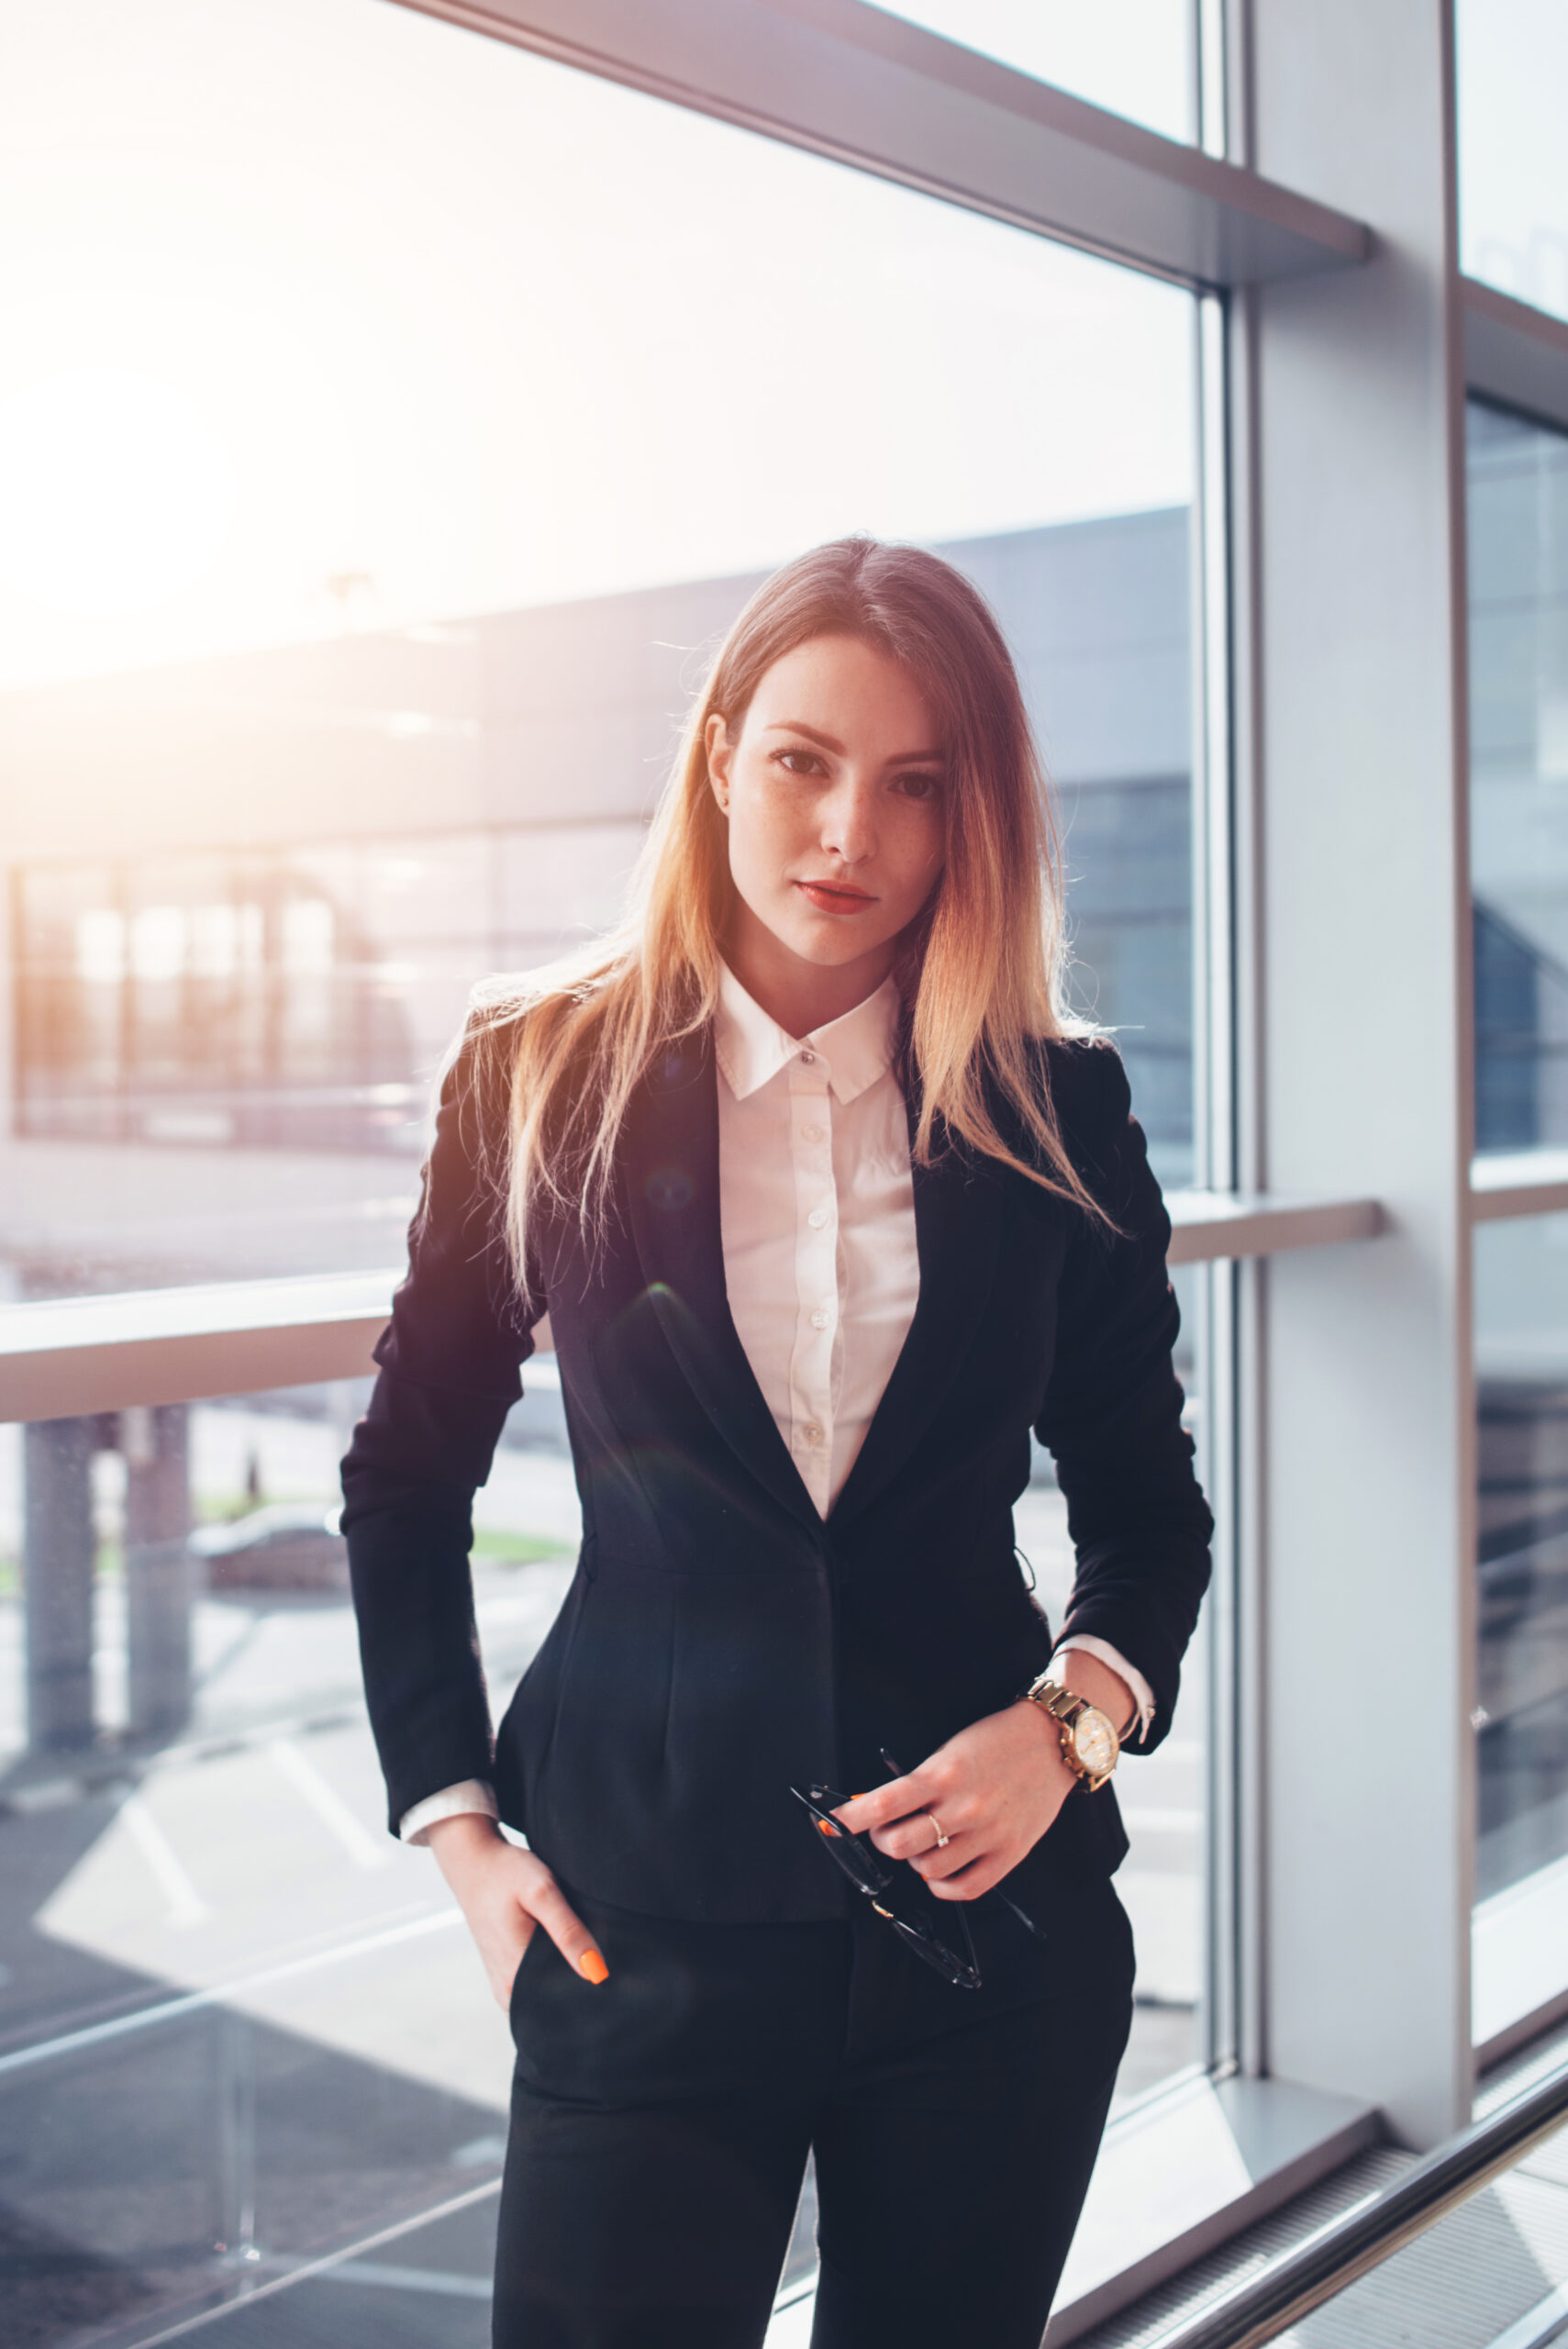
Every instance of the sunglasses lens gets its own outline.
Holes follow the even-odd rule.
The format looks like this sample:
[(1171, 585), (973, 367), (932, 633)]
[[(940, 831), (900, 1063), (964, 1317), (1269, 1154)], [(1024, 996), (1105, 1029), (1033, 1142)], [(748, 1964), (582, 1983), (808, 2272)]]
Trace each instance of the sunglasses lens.
[(877, 1893), (884, 1889), (889, 1879), (890, 1872), (880, 1865), (872, 1854), (844, 1835), (832, 1836), (824, 1834), (824, 1846), (846, 1876), (861, 1889), (869, 1893)]
[[(953, 1986), (978, 1989), (981, 1980), (966, 1926), (959, 1925), (970, 1954), (963, 1956), (948, 1944), (942, 1923), (911, 1903), (904, 1884), (890, 1893), (897, 1871), (883, 1862), (873, 1846), (839, 1827), (831, 1815), (849, 1799), (827, 1787), (813, 1786), (807, 1789), (791, 1788), (811, 1814), (823, 1847), (852, 1884), (873, 1899), (879, 1914), (888, 1921), (903, 1942)], [(901, 1913), (885, 1904), (895, 1898)]]
[(892, 1871), (869, 1845), (838, 1826), (828, 1814), (840, 1808), (850, 1798), (826, 1787), (813, 1786), (801, 1798), (806, 1801), (819, 1833), (823, 1847), (859, 1890), (876, 1893), (891, 1882)]

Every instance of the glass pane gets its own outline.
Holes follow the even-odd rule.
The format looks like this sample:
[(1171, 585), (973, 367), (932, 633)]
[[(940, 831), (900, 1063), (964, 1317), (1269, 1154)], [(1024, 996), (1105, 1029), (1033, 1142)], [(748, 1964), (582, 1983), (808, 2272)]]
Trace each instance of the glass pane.
[(1462, 254), (1464, 272), (1537, 306), (1568, 317), (1568, 142), (1563, 138), (1562, 93), (1568, 83), (1568, 14), (1558, 0), (1459, 0), (1457, 16)]
[(0, 380), (0, 718), (19, 1016), (9, 1130), (0, 1141), (0, 1283), (26, 1295), (394, 1263), (417, 1169), (429, 1079), (477, 975), (540, 958), (612, 915), (702, 656), (761, 572), (814, 540), (859, 528), (951, 547), (993, 594), (1018, 650), (1068, 813), (1081, 996), (1122, 1034), (1162, 1173), (1179, 1181), (1191, 1164), (1186, 556), (1191, 303), (1171, 288), (373, 0), (212, 0), (196, 23), (171, 0), (109, 14), (0, 2), (0, 266), (10, 292)]
[(1475, 1316), (1479, 1413), (1479, 1841), (1476, 1895), (1484, 1899), (1568, 1854), (1568, 1217), (1554, 1215), (1482, 1226), (1475, 1234)]
[[(0, 2263), (8, 2341), (111, 2337), (120, 2349), (392, 2226), (411, 2232), (291, 2299), (281, 2338), (356, 2339), (354, 2310), (406, 2319), (408, 2289), (434, 2292), (452, 2349), (486, 2341), (495, 2205), (511, 2085), (512, 2044), (430, 1854), (393, 1842), (362, 1699), (343, 1543), (336, 1533), (337, 1464), (368, 1380), (0, 1429), (0, 2139), (8, 2148)], [(571, 1577), (582, 1526), (553, 1362), (535, 1361), (475, 1510), (475, 1613), (497, 1710), (539, 1647)], [(809, 2195), (784, 2276), (786, 2291), (816, 2264)]]
[[(391, 2224), (473, 2198), (383, 2261), (447, 2275), (449, 2299), (470, 2298), (479, 2343), (512, 2069), (507, 2032), (430, 1856), (393, 1842), (363, 1707), (343, 1546), (334, 1530), (338, 1458), (369, 1382), (0, 1430), (0, 2140), (9, 2148), (0, 2249), (6, 2339), (66, 2340), (106, 2326), (125, 2344)], [(581, 1528), (551, 1364), (536, 1365), (477, 1508), (476, 1608), (493, 1684), (504, 1697), (536, 1650), (569, 1578)], [(327, 2304), (351, 2332), (349, 2284), (334, 2282)]]
[(1192, 0), (1100, 0), (1090, 7), (1075, 0), (875, 0), (889, 12), (1174, 139), (1191, 141), (1195, 137), (1194, 59), (1195, 14)]
[[(1142, 1760), (1133, 1749), (1118, 1767), (1116, 1787), (1131, 1848), (1115, 1883), (1133, 1924), (1138, 1957), (1133, 2030), (1118, 2076), (1114, 2115), (1180, 2069), (1208, 2060), (1204, 2005), (1207, 1936), (1207, 1797), (1209, 1702), (1209, 1612), (1207, 1606), (1183, 1665), (1183, 1682), (1172, 1730), (1155, 1753)], [(1056, 1485), (1050, 1455), (1036, 1445), (1031, 1483), (1014, 1509), (1018, 1542), (1051, 1624), (1058, 1631), (1066, 1614), (1074, 1567), (1063, 1497)], [(1187, 1399), (1184, 1419), (1197, 1440), (1200, 1472), (1204, 1465), (1203, 1410), (1197, 1341), (1202, 1268), (1181, 1265), (1171, 1275), (1184, 1323), (1175, 1360)]]
[(1472, 784), (1472, 871), (1474, 905), (1477, 1149), (1486, 1152), (1568, 1143), (1568, 438), (1473, 402), (1468, 429)]
[[(12, 786), (4, 861), (19, 1013), (8, 1122), (0, 1119), (0, 1286), (28, 1296), (395, 1264), (415, 1186), (429, 1079), (477, 976), (540, 960), (613, 917), (702, 657), (766, 569), (813, 540), (859, 528), (942, 547), (985, 588), (1015, 645), (1064, 810), (1079, 999), (1118, 1031), (1162, 1179), (1190, 1177), (1193, 1126), (1188, 546), (1192, 303), (1181, 292), (373, 0), (160, 0), (117, 14), (0, 1), (0, 266), (12, 291), (0, 374), (0, 761)], [(28, 1783), (92, 1738), (114, 1758), (253, 1731), (296, 1796), (306, 1775), (271, 1751), (324, 1737), (313, 1767), (369, 1832), (376, 1807), (342, 1589), (251, 1585), (204, 1535), (202, 1592), (183, 1550), (116, 1565), (137, 1443), (209, 1515), (327, 1511), (346, 1396), (203, 1405), (124, 1431), (98, 1421), (2, 1441), (13, 1636), (0, 1661), (0, 1725)], [(480, 1619), (494, 1685), (520, 1667), (552, 1610), (576, 1525), (567, 1463), (532, 1401), (525, 1469), (493, 1476), (479, 1518)], [(1197, 1966), (1199, 1734), (1183, 1725), (1137, 1834), (1152, 1973), (1176, 2020), (1140, 2026), (1140, 2084), (1192, 2052)], [(198, 1766), (182, 1752), (136, 1809), (70, 1809), (83, 1860), (106, 1840), (140, 1922), (105, 1891), (94, 1961), (189, 1986), (197, 1931), (158, 1922), (165, 1845), (217, 1916), (161, 1797)], [(228, 1920), (226, 1983), (315, 1928), (305, 1845), (276, 1854), (285, 1896)], [(46, 1495), (50, 1668), (33, 1671), (18, 1590), (27, 1478)], [(1149, 113), (1131, 75), (1185, 54), (1184, 7), (1124, 44), (1119, 104)], [(92, 2000), (29, 1953), (42, 2036), (59, 2036)], [(344, 1898), (414, 1882), (390, 1847), (380, 1869), (342, 1867)], [(26, 1827), (42, 1840), (26, 1933), (54, 1892), (43, 1809)], [(326, 1573), (319, 1522), (293, 1531)]]

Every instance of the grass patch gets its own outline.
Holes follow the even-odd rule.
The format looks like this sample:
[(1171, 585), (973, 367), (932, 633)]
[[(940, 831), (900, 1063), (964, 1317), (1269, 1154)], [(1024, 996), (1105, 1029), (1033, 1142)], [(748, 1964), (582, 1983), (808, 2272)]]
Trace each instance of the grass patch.
[(559, 1540), (485, 1527), (475, 1531), (471, 1553), (474, 1560), (499, 1564), (520, 1565), (559, 1559), (571, 1554), (569, 1545)]

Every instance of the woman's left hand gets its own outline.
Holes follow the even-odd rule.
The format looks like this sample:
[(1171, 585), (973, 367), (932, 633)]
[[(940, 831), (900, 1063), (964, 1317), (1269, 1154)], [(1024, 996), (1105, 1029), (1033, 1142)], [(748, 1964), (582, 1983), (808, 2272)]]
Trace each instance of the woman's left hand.
[[(966, 1901), (979, 1898), (1009, 1873), (1050, 1828), (1077, 1780), (1062, 1755), (1057, 1724), (1035, 1703), (1021, 1700), (963, 1729), (913, 1771), (840, 1807), (834, 1814), (850, 1831), (866, 1835), (889, 1858), (910, 1862), (938, 1898)], [(937, 1845), (933, 1817), (949, 1840)]]

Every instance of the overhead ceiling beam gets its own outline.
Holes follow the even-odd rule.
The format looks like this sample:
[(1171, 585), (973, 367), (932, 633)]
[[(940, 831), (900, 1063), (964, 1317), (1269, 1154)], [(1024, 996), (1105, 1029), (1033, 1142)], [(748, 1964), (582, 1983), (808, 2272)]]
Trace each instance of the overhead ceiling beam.
[(395, 2), (995, 217), (1194, 287), (1227, 288), (1355, 266), (1369, 257), (1372, 237), (1364, 224), (1183, 142), (1170, 139), (856, 0), (398, 0)]

